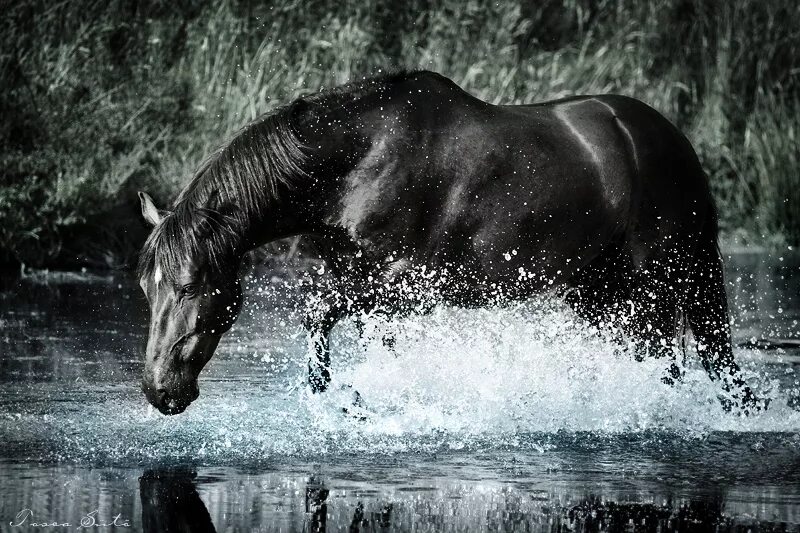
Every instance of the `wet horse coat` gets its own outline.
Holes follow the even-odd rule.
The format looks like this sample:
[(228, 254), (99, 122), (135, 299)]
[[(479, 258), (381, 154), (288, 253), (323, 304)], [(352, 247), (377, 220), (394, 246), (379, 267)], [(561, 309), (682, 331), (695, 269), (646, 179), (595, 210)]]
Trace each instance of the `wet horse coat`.
[[(688, 140), (658, 112), (634, 99), (613, 95), (576, 97), (534, 105), (496, 107), (473, 97), (446, 78), (426, 71), (380, 77), (306, 97), (251, 123), (207, 161), (179, 197), (171, 213), (158, 212), (145, 195), (142, 208), (155, 227), (140, 259), (140, 273), (153, 313), (144, 388), (152, 402), (166, 412), (180, 412), (193, 398), (180, 379), (194, 382), (221, 335), (235, 319), (240, 300), (235, 273), (243, 255), (252, 248), (281, 237), (303, 234), (311, 236), (339, 283), (310, 310), (305, 323), (315, 343), (308, 377), (313, 390), (324, 390), (329, 380), (327, 336), (338, 318), (378, 306), (391, 311), (401, 305), (385, 287), (415, 281), (420, 268), (442, 273), (438, 296), (443, 301), (460, 305), (483, 305), (500, 300), (523, 298), (551, 287), (566, 287), (567, 299), (582, 316), (598, 324), (617, 323), (635, 339), (640, 354), (667, 354), (683, 317), (698, 340), (699, 355), (713, 380), (726, 375), (736, 403), (751, 407), (755, 400), (740, 378), (732, 354), (720, 257), (716, 246), (717, 221), (708, 181)], [(218, 297), (198, 302), (180, 297), (187, 283)], [(174, 327), (162, 299), (181, 300), (181, 328)], [(172, 358), (188, 361), (185, 368), (158, 362), (169, 345)], [(195, 345), (203, 357), (186, 356)], [(229, 303), (227, 316), (216, 302)], [(155, 295), (161, 285), (166, 296)], [(164, 280), (153, 280), (157, 270)]]

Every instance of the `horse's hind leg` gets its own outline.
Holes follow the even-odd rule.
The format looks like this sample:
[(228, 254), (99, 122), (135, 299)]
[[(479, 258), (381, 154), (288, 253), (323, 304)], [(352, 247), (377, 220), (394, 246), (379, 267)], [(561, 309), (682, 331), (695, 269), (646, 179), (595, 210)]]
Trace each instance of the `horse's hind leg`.
[(678, 274), (679, 254), (672, 257), (662, 253), (641, 259), (637, 268), (634, 262), (631, 246), (627, 245), (610, 245), (594, 260), (580, 271), (570, 284), (575, 288), (565, 297), (578, 315), (601, 330), (632, 339), (636, 358), (640, 360), (647, 356), (670, 359), (670, 364), (663, 380), (669, 384), (680, 378), (681, 374), (675, 360), (675, 334), (679, 307), (677, 286), (680, 278)]
[(680, 327), (681, 289), (686, 273), (686, 254), (675, 250), (669, 252), (663, 251), (643, 260), (633, 275), (628, 311), (625, 316), (627, 333), (633, 341), (637, 358), (649, 357), (664, 358), (670, 361), (666, 374), (661, 380), (670, 385), (681, 378), (682, 374), (676, 362), (676, 339), (682, 332)]
[(742, 379), (739, 367), (734, 358), (732, 349), (727, 300), (724, 284), (722, 262), (714, 237), (706, 235), (701, 237), (701, 241), (696, 252), (694, 269), (691, 276), (687, 305), (687, 314), (690, 327), (697, 344), (697, 350), (703, 365), (712, 380), (722, 379), (724, 388), (733, 392), (734, 402), (745, 411), (764, 408), (763, 402), (756, 397)]
[(609, 246), (596, 258), (578, 272), (569, 283), (570, 290), (565, 294), (565, 299), (579, 317), (600, 330), (608, 330), (608, 326), (612, 325), (629, 297), (629, 287), (632, 265), (629, 254), (619, 245), (614, 244)]

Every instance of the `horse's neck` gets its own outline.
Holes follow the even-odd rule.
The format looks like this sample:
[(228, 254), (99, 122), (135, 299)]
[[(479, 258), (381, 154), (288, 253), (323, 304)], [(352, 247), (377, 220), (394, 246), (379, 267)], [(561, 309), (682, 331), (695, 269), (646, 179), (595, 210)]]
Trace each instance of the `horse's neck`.
[[(240, 229), (247, 248), (251, 249), (275, 240), (302, 234), (319, 234), (330, 230), (325, 223), (329, 211), (337, 204), (346, 175), (360, 159), (360, 153), (371, 142), (352, 124), (357, 124), (361, 116), (352, 112), (345, 114), (335, 111), (324, 115), (325, 121), (316, 116), (313, 121), (305, 121), (298, 126), (305, 145), (303, 149), (307, 157), (305, 170), (308, 174), (290, 179), (291, 184), (281, 184), (277, 197), (267, 200), (265, 205), (252, 206), (241, 216)], [(236, 206), (237, 201), (234, 197), (226, 199)]]
[(240, 220), (240, 230), (247, 249), (253, 249), (276, 240), (303, 234), (316, 233), (322, 228), (324, 215), (320, 207), (318, 195), (323, 193), (317, 185), (318, 179), (314, 176), (303, 176), (290, 186), (282, 187), (277, 197), (269, 200), (267, 204), (248, 211)]
[(263, 204), (247, 202), (238, 197), (241, 188), (233, 187), (217, 181), (206, 181), (201, 179), (194, 182), (182, 192), (173, 209), (195, 209), (201, 207), (214, 209), (231, 218), (233, 229), (238, 235), (237, 247), (242, 254), (272, 241), (305, 232), (297, 207), (298, 201), (296, 192), (289, 188), (282, 191), (278, 197), (265, 202)]
[(240, 223), (240, 229), (246, 249), (250, 250), (279, 239), (304, 233), (308, 231), (304, 222), (299, 215), (299, 210), (293, 208), (296, 200), (286, 198), (286, 194), (274, 200), (268, 205), (257, 211), (250, 212)]
[[(361, 138), (356, 139), (353, 133), (344, 134), (335, 128), (321, 127), (318, 122), (310, 134), (304, 135), (307, 175), (299, 176), (290, 186), (282, 187), (278, 197), (262, 210), (261, 220), (256, 219), (254, 228), (259, 236), (259, 245), (276, 239), (303, 234), (313, 234), (317, 235), (330, 231), (327, 222), (329, 212), (337, 206), (341, 197), (346, 175), (357, 165), (361, 158), (364, 145), (369, 143), (369, 139)], [(357, 116), (353, 113), (348, 119), (357, 120)], [(338, 127), (343, 123), (340, 119)]]

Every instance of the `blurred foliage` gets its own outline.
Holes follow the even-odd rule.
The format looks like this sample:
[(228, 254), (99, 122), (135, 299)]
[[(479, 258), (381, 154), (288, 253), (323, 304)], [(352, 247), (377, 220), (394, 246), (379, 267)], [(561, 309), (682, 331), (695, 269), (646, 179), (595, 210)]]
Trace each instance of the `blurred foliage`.
[[(328, 0), (265, 2), (234, 0), (212, 3), (189, 0), (75, 0), (60, 2), (33, 1), (0, 2), (5, 22), (0, 43), (0, 264), (69, 267), (85, 265), (115, 267), (130, 263), (148, 230), (139, 219), (135, 190), (147, 189), (163, 204), (169, 203), (207, 152), (249, 119), (302, 94), (395, 68), (427, 68), (441, 72), (477, 96), (494, 103), (525, 103), (575, 94), (612, 92), (635, 96), (653, 105), (686, 131), (699, 152), (719, 200), (724, 231), (746, 242), (797, 243), (800, 238), (800, 25), (800, 4), (793, 0), (650, 0), (523, 0), (498, 3), (487, 0), (332, 1)], [(272, 252), (295, 253), (295, 245)]]

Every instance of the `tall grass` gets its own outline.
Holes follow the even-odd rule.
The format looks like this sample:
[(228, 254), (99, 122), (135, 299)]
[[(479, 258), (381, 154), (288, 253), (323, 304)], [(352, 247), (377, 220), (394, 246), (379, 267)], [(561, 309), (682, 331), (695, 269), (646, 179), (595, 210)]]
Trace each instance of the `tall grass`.
[(793, 0), (715, 0), (699, 3), (677, 0), (634, 1), (547, 0), (542, 2), (473, 0), (347, 1), (286, 1), (269, 5), (230, 0), (199, 7), (191, 2), (143, 2), (77, 0), (52, 4), (44, 1), (16, 2), (6, 8), (7, 28), (0, 37), (0, 114), (0, 263), (62, 266), (128, 264), (147, 230), (139, 220), (135, 190), (148, 189), (164, 204), (174, 196), (206, 153), (248, 120), (298, 95), (395, 68), (428, 68), (441, 72), (483, 99), (497, 103), (524, 103), (582, 93), (620, 93), (638, 97), (663, 112), (690, 135), (712, 180), (726, 234), (744, 241), (796, 243), (800, 240), (800, 190), (798, 140), (800, 124), (800, 26), (800, 5)]

